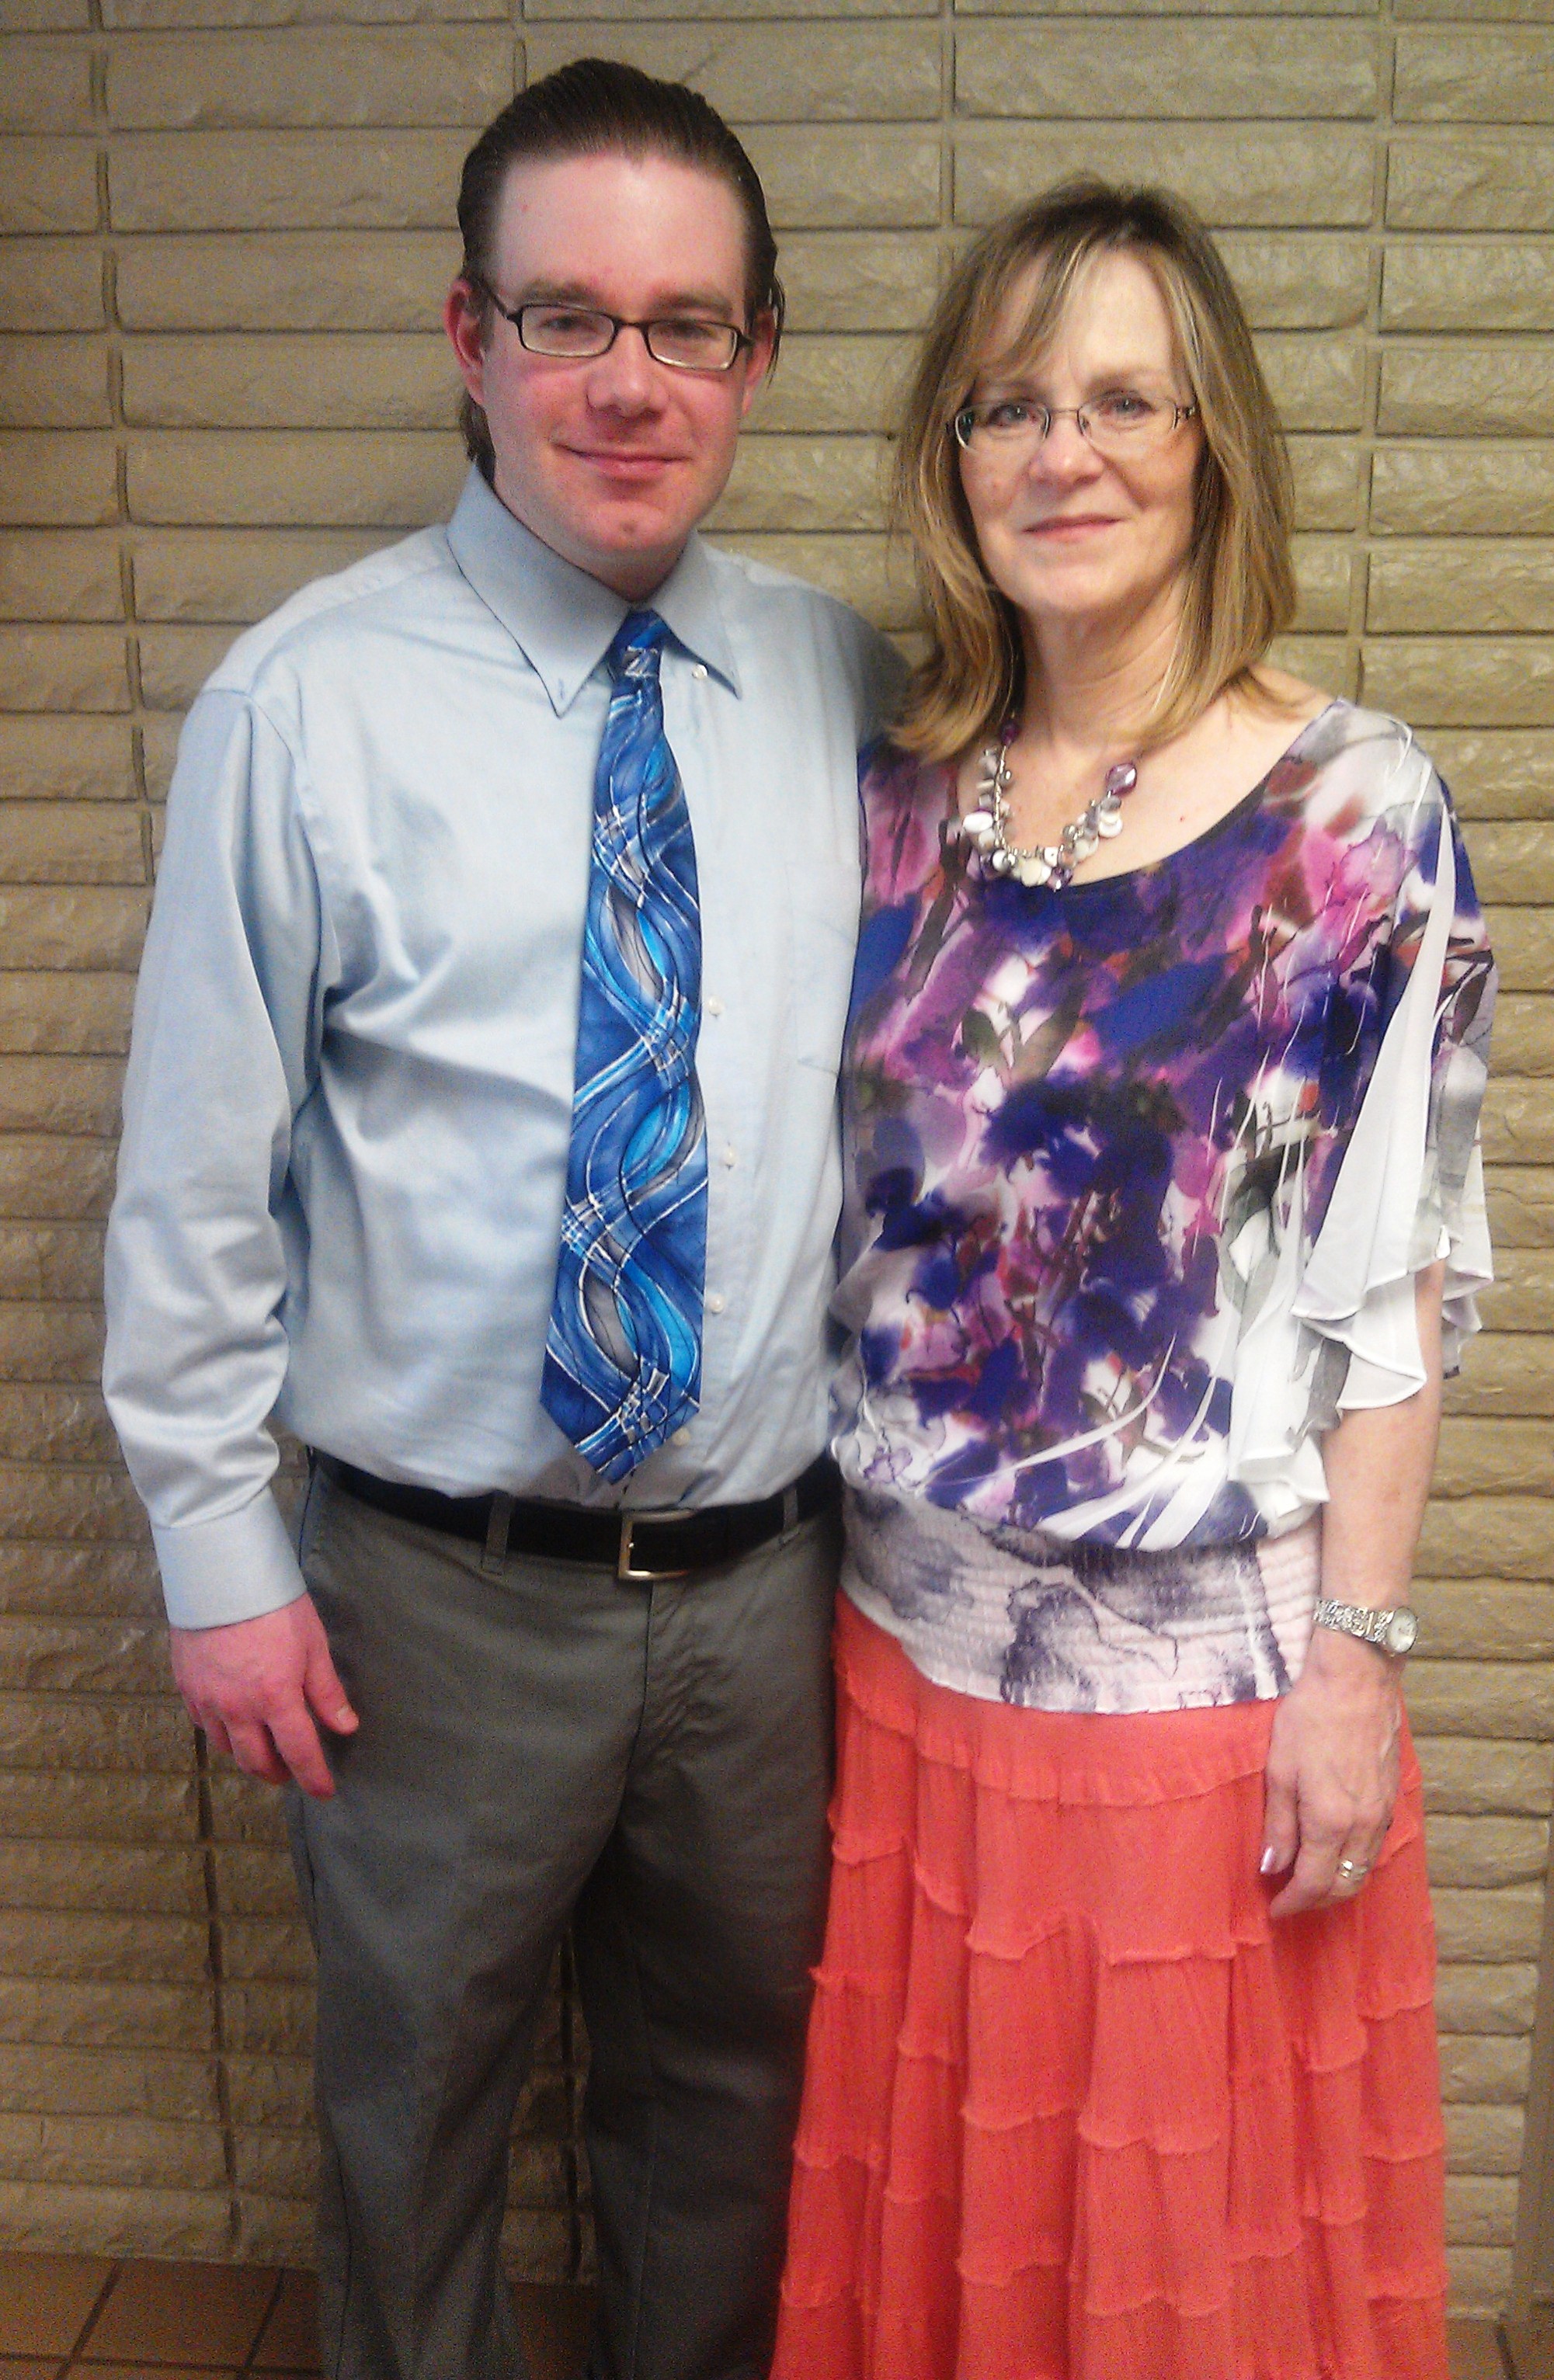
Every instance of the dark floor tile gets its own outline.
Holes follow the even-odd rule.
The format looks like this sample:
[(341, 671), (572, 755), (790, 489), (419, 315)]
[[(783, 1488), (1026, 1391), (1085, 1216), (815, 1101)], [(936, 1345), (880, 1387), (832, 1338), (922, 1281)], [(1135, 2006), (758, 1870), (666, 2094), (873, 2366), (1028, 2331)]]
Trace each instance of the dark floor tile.
[(23, 2357), (64, 2356), (75, 2346), (92, 2309), (114, 2268), (111, 2260), (85, 2256), (32, 2254), (0, 2250), (0, 2354)]
[(312, 2274), (288, 2270), (250, 2363), (256, 2374), (314, 2373), (318, 2372), (317, 2283)]
[(275, 2291), (278, 2276), (273, 2268), (191, 2263), (141, 2262), (124, 2265), (79, 2352), (91, 2365), (120, 2363), (225, 2371), (242, 2364), (253, 2347)]

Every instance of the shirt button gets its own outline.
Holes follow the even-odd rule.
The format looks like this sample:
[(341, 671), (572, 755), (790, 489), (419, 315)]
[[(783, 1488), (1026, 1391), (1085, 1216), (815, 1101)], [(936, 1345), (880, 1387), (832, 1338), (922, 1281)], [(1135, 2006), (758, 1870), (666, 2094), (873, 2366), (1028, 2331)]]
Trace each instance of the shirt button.
[(708, 1294), (705, 1301), (707, 1310), (715, 1315), (720, 1314), (724, 1310), (725, 1299), (722, 1293), (713, 1292)]
[(691, 674), (695, 680), (699, 681), (705, 680), (709, 674), (706, 665), (698, 662), (693, 664)]
[(681, 1426), (672, 1433), (671, 1443), (676, 1447), (685, 1447), (690, 1443), (691, 1432), (687, 1427)]
[(733, 1145), (725, 1146), (722, 1153), (722, 1160), (724, 1166), (733, 1169), (738, 1161), (736, 1152)]
[(713, 1017), (721, 1017), (724, 1012), (724, 1004), (717, 995), (710, 995), (705, 1002), (706, 1012)]

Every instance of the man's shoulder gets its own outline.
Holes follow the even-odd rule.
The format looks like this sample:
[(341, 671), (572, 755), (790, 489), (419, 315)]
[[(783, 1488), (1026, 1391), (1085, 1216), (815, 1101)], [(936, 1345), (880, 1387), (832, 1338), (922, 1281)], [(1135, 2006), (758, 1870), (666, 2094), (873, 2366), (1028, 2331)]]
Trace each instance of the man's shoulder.
[(443, 526), (425, 528), (298, 589), (285, 602), (238, 638), (206, 683), (204, 692), (256, 697), (277, 672), (302, 672), (342, 657), (348, 662), (364, 639), (395, 633), (402, 622), (423, 608), (430, 581), (458, 575)]

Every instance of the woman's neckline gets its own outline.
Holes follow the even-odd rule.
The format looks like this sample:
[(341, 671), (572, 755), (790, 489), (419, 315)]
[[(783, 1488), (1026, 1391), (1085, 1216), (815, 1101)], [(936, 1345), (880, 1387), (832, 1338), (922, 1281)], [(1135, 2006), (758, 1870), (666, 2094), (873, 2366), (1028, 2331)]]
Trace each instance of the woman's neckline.
[[(1232, 807), (1185, 842), (1150, 860), (1099, 875), (1074, 879), (1062, 888), (1022, 886), (1016, 879), (996, 877), (983, 881), (1013, 884), (1017, 891), (1065, 901), (1085, 893), (1095, 893), (1157, 873), (1208, 843), (1264, 802), (1270, 782), (1296, 755), (1311, 733), (1335, 710), (1346, 706), (1346, 697), (1333, 696), (1300, 725), (1288, 744), (1270, 762), (1254, 784)], [(956, 763), (941, 763), (947, 773), (952, 803), (958, 803)]]

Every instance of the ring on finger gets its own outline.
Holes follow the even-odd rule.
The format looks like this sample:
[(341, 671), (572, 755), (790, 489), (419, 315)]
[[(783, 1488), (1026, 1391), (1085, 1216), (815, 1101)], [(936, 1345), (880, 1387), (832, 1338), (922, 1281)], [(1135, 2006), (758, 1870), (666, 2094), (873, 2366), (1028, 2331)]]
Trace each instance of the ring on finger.
[(1354, 1887), (1364, 1881), (1369, 1872), (1369, 1865), (1342, 1858), (1337, 1864), (1336, 1879), (1339, 1884), (1347, 1887)]

